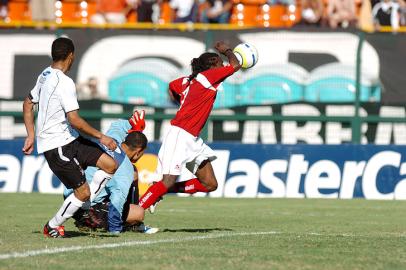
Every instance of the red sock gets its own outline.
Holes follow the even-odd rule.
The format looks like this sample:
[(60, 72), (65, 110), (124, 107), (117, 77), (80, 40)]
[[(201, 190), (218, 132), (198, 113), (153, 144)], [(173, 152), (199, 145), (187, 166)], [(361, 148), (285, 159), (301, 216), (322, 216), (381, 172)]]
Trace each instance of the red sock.
[(194, 178), (186, 181), (174, 183), (176, 184), (171, 188), (169, 192), (176, 193), (184, 193), (193, 194), (197, 192), (209, 192), (206, 187), (203, 186), (197, 178)]
[(167, 193), (167, 188), (163, 183), (162, 181), (159, 181), (148, 188), (144, 195), (140, 198), (139, 203), (139, 207), (140, 205), (143, 209), (147, 209), (158, 200), (158, 198)]

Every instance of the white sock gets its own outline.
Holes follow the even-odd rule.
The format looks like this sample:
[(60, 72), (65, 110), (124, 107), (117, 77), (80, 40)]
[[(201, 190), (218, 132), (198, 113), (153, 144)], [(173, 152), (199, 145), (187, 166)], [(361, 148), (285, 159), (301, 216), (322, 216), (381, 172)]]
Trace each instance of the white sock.
[(109, 174), (102, 170), (97, 170), (94, 175), (91, 183), (89, 184), (90, 188), (91, 195), (90, 198), (90, 202), (92, 202), (96, 197), (103, 189), (107, 183), (112, 177), (114, 175), (110, 174)]
[(84, 203), (75, 197), (74, 193), (73, 193), (67, 197), (63, 203), (61, 207), (53, 218), (48, 223), (51, 228), (56, 228), (54, 227), (60, 226), (69, 218), (73, 216), (73, 215)]

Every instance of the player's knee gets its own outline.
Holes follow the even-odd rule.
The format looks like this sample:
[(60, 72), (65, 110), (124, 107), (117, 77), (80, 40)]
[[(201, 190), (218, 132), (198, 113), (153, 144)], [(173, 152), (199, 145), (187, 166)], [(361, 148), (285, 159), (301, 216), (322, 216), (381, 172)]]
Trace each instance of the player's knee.
[(109, 162), (104, 170), (105, 172), (110, 174), (114, 174), (118, 168), (118, 167), (117, 163), (113, 160), (110, 162)]
[(206, 187), (209, 193), (210, 192), (214, 191), (218, 188), (218, 184), (216, 179), (211, 179), (211, 180), (207, 182)]
[(91, 195), (90, 190), (88, 190), (84, 191), (82, 194), (81, 192), (81, 196), (80, 200), (82, 201), (86, 201), (90, 199)]
[(90, 195), (91, 195), (89, 186), (87, 184), (85, 185), (84, 185), (75, 190), (74, 193), (76, 198), (82, 201), (86, 201), (90, 199)]
[(169, 175), (164, 175), (162, 180), (165, 186), (168, 188), (172, 187), (176, 182), (176, 180), (177, 176)]
[(106, 154), (103, 154), (99, 159), (96, 164), (97, 167), (101, 169), (105, 172), (109, 174), (114, 174), (116, 171), (118, 167), (118, 165), (116, 161), (113, 158)]
[(217, 182), (213, 183), (209, 185), (208, 186), (207, 188), (209, 192), (211, 192), (217, 190), (218, 186)]

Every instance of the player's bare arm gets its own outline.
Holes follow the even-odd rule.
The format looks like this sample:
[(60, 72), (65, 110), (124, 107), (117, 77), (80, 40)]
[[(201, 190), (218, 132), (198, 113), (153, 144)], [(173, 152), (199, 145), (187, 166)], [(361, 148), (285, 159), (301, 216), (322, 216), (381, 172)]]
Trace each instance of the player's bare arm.
[(215, 45), (215, 49), (220, 53), (224, 55), (228, 58), (228, 62), (229, 62), (231, 66), (233, 66), (236, 71), (240, 69), (241, 67), (241, 66), (237, 58), (228, 44), (227, 44), (223, 41), (217, 41)]
[(23, 116), (27, 134), (24, 145), (22, 149), (23, 153), (28, 155), (32, 153), (34, 148), (35, 134), (34, 125), (34, 109), (33, 111), (34, 103), (27, 97), (26, 97), (23, 104)]
[(67, 113), (67, 117), (69, 122), (72, 126), (73, 127), (80, 132), (97, 139), (104, 145), (108, 147), (111, 150), (115, 150), (117, 146), (116, 142), (110, 137), (107, 136), (102, 133), (89, 125), (78, 113), (78, 110), (74, 110)]

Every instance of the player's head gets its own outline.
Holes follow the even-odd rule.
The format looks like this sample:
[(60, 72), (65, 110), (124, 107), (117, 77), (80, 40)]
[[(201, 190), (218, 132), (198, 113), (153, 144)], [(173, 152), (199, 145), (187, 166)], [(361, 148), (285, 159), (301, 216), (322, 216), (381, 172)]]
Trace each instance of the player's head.
[(126, 136), (126, 137), (123, 143), (126, 146), (123, 150), (127, 153), (126, 154), (132, 163), (134, 163), (143, 155), (145, 150), (147, 146), (148, 141), (146, 137), (142, 132), (135, 131), (130, 133)]
[(53, 62), (66, 61), (67, 61), (68, 65), (68, 70), (69, 70), (74, 60), (74, 49), (75, 51), (74, 45), (71, 39), (63, 37), (62, 37), (55, 39), (52, 44), (52, 49), (51, 53)]
[(209, 69), (223, 66), (223, 61), (221, 57), (216, 53), (210, 52), (206, 52), (202, 54), (197, 58), (193, 58), (191, 62), (192, 72), (192, 73), (189, 78), (192, 79), (197, 76), (198, 73), (205, 71)]

